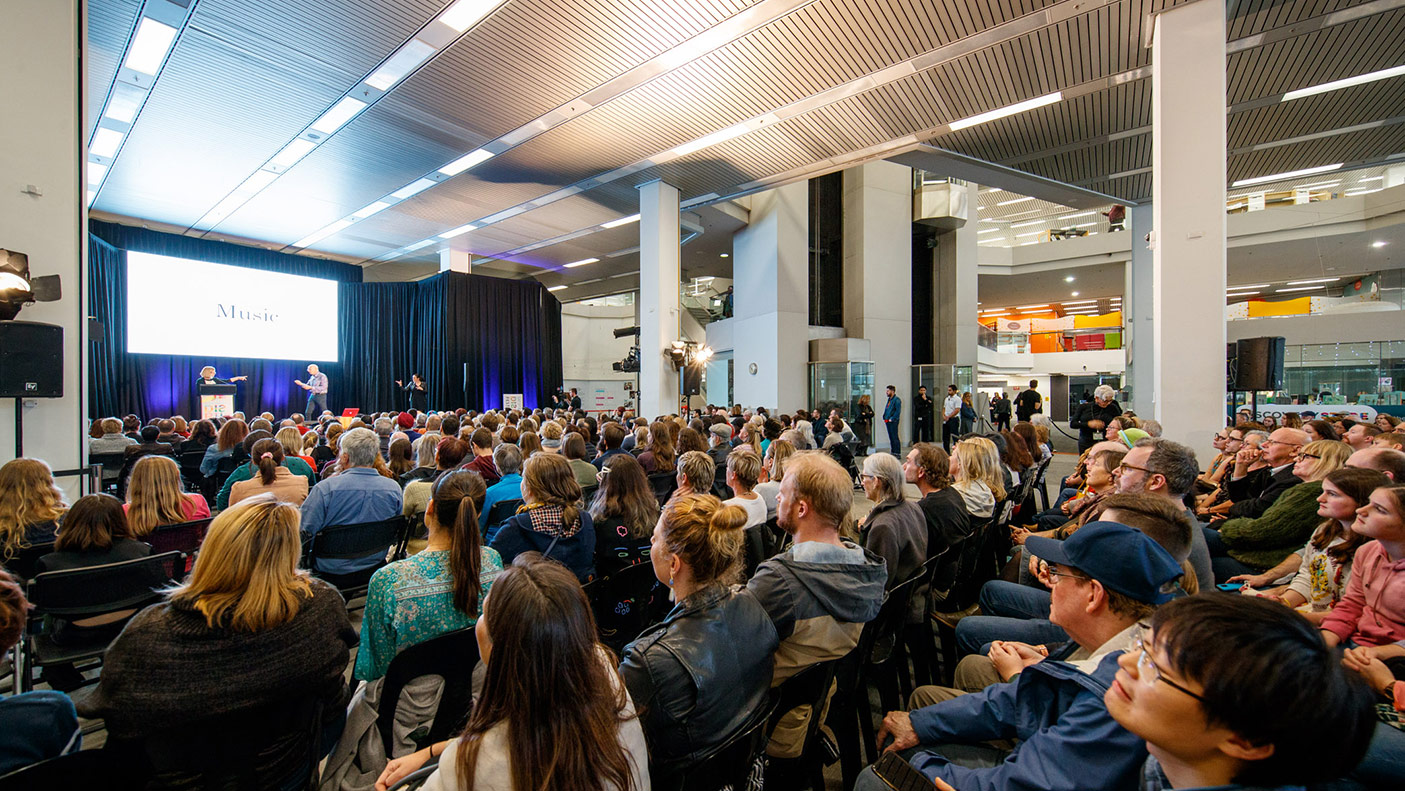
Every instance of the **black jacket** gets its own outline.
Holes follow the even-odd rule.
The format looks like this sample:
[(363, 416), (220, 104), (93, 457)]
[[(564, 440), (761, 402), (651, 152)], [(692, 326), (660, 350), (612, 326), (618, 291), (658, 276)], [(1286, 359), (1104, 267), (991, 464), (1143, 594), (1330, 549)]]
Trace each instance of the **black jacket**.
[(1233, 503), (1228, 513), (1228, 518), (1247, 517), (1257, 518), (1262, 515), (1282, 493), (1303, 481), (1291, 472), (1294, 466), (1290, 464), (1276, 474), (1269, 474), (1269, 467), (1251, 473), (1238, 480), (1230, 480), (1228, 494)]
[(640, 715), (649, 746), (653, 772), (657, 777), (703, 757), (744, 727), (756, 711), (767, 704), (772, 674), (774, 653), (780, 640), (767, 612), (749, 591), (714, 584), (694, 593), (677, 606), (658, 624), (625, 648), (619, 671)]
[(1089, 421), (1101, 421), (1105, 427), (1110, 420), (1121, 415), (1122, 411), (1119, 405), (1114, 401), (1110, 401), (1106, 407), (1100, 407), (1095, 400), (1080, 405), (1070, 421), (1070, 428), (1080, 428), (1079, 449), (1081, 453), (1101, 439), (1094, 432), (1102, 432), (1102, 428), (1092, 428), (1087, 425)]

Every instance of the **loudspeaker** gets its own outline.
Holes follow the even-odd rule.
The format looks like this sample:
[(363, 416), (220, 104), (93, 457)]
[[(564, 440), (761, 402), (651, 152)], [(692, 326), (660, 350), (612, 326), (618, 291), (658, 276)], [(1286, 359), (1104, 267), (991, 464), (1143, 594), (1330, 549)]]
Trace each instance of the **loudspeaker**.
[(683, 395), (687, 396), (700, 395), (701, 389), (702, 377), (704, 366), (699, 364), (689, 365), (683, 367)]
[(8, 321), (0, 323), (0, 398), (63, 398), (63, 327), (35, 322)]
[(1243, 339), (1238, 341), (1236, 357), (1236, 373), (1234, 381), (1234, 389), (1244, 391), (1271, 391), (1281, 389), (1284, 375), (1285, 338), (1280, 336)]

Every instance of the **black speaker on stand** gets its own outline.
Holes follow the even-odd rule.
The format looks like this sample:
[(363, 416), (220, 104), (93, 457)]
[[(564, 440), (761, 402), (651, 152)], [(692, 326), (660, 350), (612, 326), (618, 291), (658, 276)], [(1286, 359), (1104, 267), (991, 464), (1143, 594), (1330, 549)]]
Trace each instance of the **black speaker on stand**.
[(1233, 362), (1230, 366), (1233, 390), (1251, 392), (1253, 419), (1257, 420), (1257, 392), (1262, 391), (1277, 391), (1283, 387), (1286, 340), (1281, 336), (1242, 339), (1236, 343)]
[(63, 327), (36, 322), (16, 321), (2, 321), (0, 325), (0, 398), (15, 398), (15, 457), (19, 458), (23, 456), (22, 419), (23, 400), (29, 398), (63, 398)]

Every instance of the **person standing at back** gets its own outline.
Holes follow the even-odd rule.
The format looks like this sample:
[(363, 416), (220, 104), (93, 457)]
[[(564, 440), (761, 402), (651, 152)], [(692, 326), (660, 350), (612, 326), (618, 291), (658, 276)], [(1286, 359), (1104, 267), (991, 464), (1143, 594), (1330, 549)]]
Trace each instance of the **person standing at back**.
[(993, 421), (997, 431), (1010, 429), (1011, 413), (1012, 407), (1010, 399), (1002, 392), (997, 394), (996, 398), (991, 403), (991, 409)]
[(947, 389), (947, 394), (942, 405), (942, 439), (944, 449), (949, 452), (953, 441), (959, 436), (962, 401), (955, 384), (950, 384)]
[(925, 385), (919, 387), (917, 395), (914, 399), (913, 418), (913, 444), (926, 441), (931, 441), (933, 437), (933, 430), (934, 404)]
[(1022, 392), (1016, 397), (1014, 406), (1017, 422), (1025, 422), (1030, 420), (1031, 415), (1042, 412), (1042, 397), (1037, 390), (1038, 380), (1030, 380), (1028, 389)]
[(901, 400), (896, 394), (896, 387), (889, 384), (886, 388), (887, 401), (883, 413), (883, 419), (889, 438), (891, 451), (895, 456), (900, 454), (901, 445), (899, 430), (902, 408)]

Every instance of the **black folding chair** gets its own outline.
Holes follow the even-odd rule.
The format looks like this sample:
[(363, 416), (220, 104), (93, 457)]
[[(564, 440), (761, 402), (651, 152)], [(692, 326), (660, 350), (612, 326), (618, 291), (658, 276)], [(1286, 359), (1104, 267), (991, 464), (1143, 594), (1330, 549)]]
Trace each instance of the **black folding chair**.
[(204, 448), (181, 451), (178, 456), (178, 461), (182, 477), (190, 490), (198, 489), (204, 483), (204, 476), (199, 469), (205, 454)]
[(30, 579), (35, 575), (35, 571), (39, 558), (54, 551), (54, 542), (49, 542), (19, 548), (11, 558), (4, 563), (4, 568), (22, 581)]
[(666, 504), (676, 489), (677, 485), (676, 471), (649, 473), (648, 481), (661, 507)]
[(33, 690), (33, 668), (51, 665), (74, 664), (100, 658), (126, 618), (120, 619), (100, 630), (88, 641), (75, 638), (62, 640), (67, 646), (55, 641), (50, 631), (41, 630), (46, 620), (52, 627), (61, 622), (84, 620), (129, 611), (128, 618), (139, 610), (163, 599), (159, 590), (174, 582), (177, 573), (184, 568), (184, 555), (180, 552), (168, 552), (137, 559), (92, 567), (41, 573), (28, 582), (27, 597), (33, 607), (23, 651), (17, 653), (16, 677), (22, 692)]
[(582, 487), (582, 496), (581, 501), (588, 507), (590, 504), (599, 488), (599, 484), (594, 484)]
[(651, 563), (641, 562), (616, 572), (611, 576), (593, 581), (588, 594), (594, 611), (601, 641), (618, 654), (643, 631), (667, 614), (668, 606), (667, 596), (658, 582)]
[[(803, 778), (794, 778), (811, 791), (823, 791), (826, 787), (823, 774), (828, 749), (822, 742), (824, 737), (820, 730), (821, 720), (819, 713), (823, 708), (833, 685), (838, 659), (811, 665), (780, 684), (775, 690), (778, 702), (768, 721), (767, 730), (769, 740), (781, 718), (790, 711), (801, 706), (812, 706), (812, 713), (807, 722), (804, 745), (797, 767)], [(776, 761), (767, 770), (778, 773), (783, 770), (784, 764)]]
[(188, 572), (193, 566), (195, 556), (198, 552), (212, 519), (208, 518), (159, 527), (142, 539), (152, 547), (153, 553), (176, 551), (182, 552), (187, 556), (183, 572)]
[[(324, 527), (314, 534), (306, 544), (305, 563), (314, 575), (335, 586), (349, 603), (352, 599), (365, 593), (374, 572), (388, 563), (389, 558), (399, 553), (407, 539), (408, 522), (402, 514), (386, 520)], [(374, 564), (365, 569), (348, 573), (336, 573), (317, 570), (318, 560), (373, 560)]]
[(1038, 469), (1035, 477), (1034, 488), (1038, 494), (1040, 499), (1040, 511), (1047, 511), (1050, 507), (1050, 502), (1046, 478), (1048, 469), (1053, 459), (1052, 455), (1041, 463)]
[(516, 514), (517, 510), (524, 502), (520, 499), (498, 501), (489, 508), (485, 522), (485, 528), (484, 535), (491, 531)]
[(150, 769), (122, 751), (98, 748), (78, 751), (45, 760), (10, 772), (0, 777), (0, 791), (33, 791), (37, 789), (89, 789), (93, 791), (124, 791), (145, 788)]
[(421, 788), (429, 778), (439, 768), (436, 757), (433, 763), (425, 766), (406, 776), (388, 789), (388, 791), (410, 791)]
[(393, 658), (382, 685), (377, 724), (386, 755), (391, 757), (394, 744), (393, 726), (401, 692), (410, 681), (427, 676), (440, 676), (444, 684), (432, 725), (425, 734), (412, 735), (417, 748), (447, 739), (466, 721), (472, 702), (472, 675), (479, 658), (478, 645), (473, 627), (447, 633), (405, 649)]
[(765, 703), (753, 712), (746, 725), (702, 759), (681, 767), (651, 771), (651, 788), (655, 791), (742, 791), (759, 785), (756, 781), (764, 766), (764, 757), (770, 721), (775, 712), (779, 699), (773, 694)]
[(104, 490), (115, 487), (126, 459), (125, 452), (116, 452), (114, 453), (90, 453), (88, 461), (89, 466), (99, 464), (102, 468), (102, 486)]

